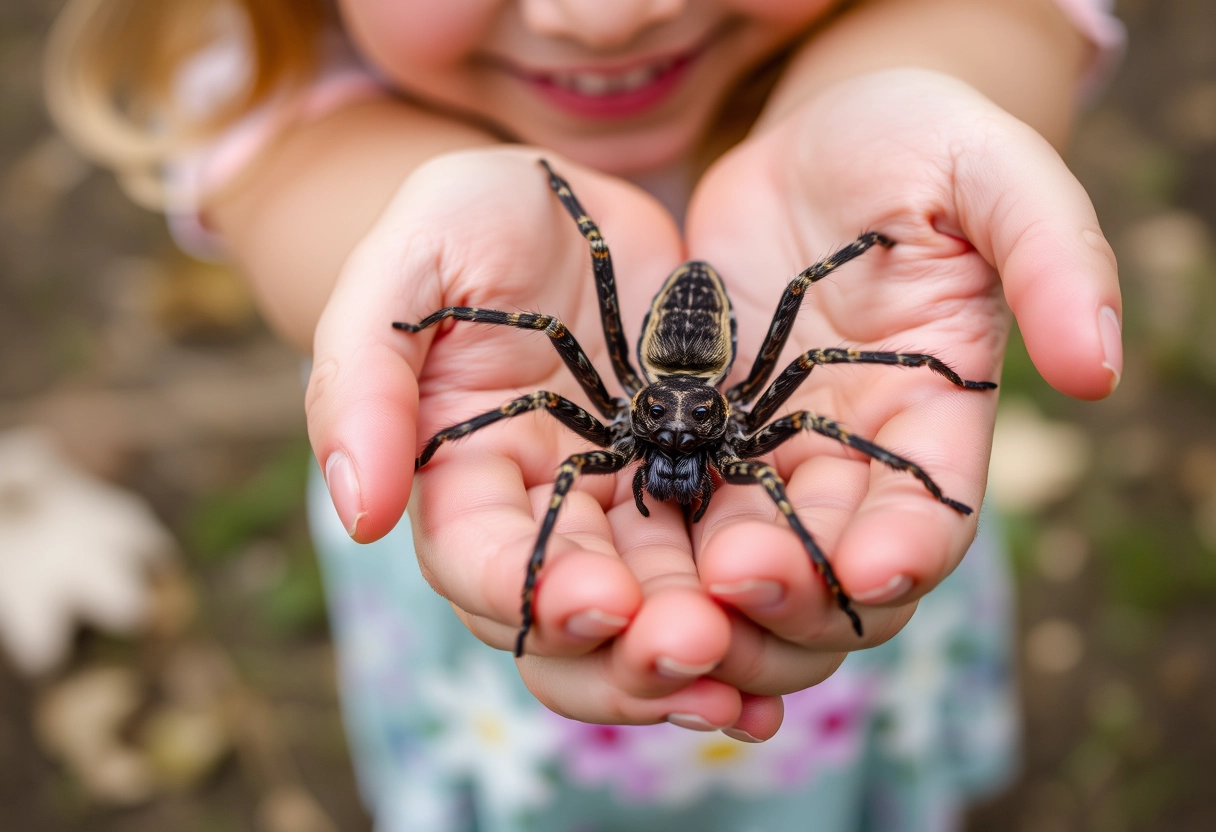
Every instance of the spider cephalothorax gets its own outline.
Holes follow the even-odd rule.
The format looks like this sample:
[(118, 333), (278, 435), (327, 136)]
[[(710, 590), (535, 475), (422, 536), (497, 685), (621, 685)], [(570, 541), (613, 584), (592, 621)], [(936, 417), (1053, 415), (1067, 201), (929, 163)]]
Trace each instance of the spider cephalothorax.
[(806, 429), (832, 438), (894, 469), (907, 471), (920, 480), (934, 498), (966, 515), (973, 509), (947, 497), (919, 466), (855, 435), (830, 419), (804, 410), (767, 422), (817, 364), (857, 363), (925, 366), (964, 389), (989, 390), (996, 384), (963, 380), (946, 365), (929, 354), (827, 349), (808, 350), (793, 361), (759, 397), (788, 338), (807, 287), (875, 245), (890, 247), (894, 242), (872, 231), (796, 276), (785, 289), (762, 347), (746, 379), (722, 392), (717, 389), (730, 371), (736, 353), (735, 318), (721, 277), (706, 263), (693, 260), (678, 267), (667, 279), (648, 310), (637, 349), (642, 378), (632, 368), (621, 323), (610, 254), (603, 239), (564, 181), (541, 159), (553, 189), (590, 245), (603, 325), (613, 368), (629, 399), (612, 397), (573, 336), (556, 317), (532, 313), (513, 313), (465, 307), (447, 307), (428, 316), (418, 324), (393, 323), (399, 329), (414, 333), (447, 318), (544, 331), (607, 424), (561, 395), (542, 390), (513, 400), (497, 409), (436, 433), (421, 451), (415, 467), (425, 465), (441, 445), (494, 422), (532, 410), (545, 409), (566, 426), (603, 449), (573, 455), (558, 467), (553, 494), (529, 563), (522, 593), (522, 621), (514, 651), (519, 657), (532, 624), (535, 584), (560, 506), (580, 473), (615, 473), (640, 460), (632, 481), (636, 507), (646, 517), (645, 492), (658, 501), (677, 500), (696, 523), (704, 514), (714, 490), (714, 471), (728, 484), (762, 484), (801, 542), (859, 636), (863, 626), (826, 558), (795, 513), (774, 468), (755, 460)]

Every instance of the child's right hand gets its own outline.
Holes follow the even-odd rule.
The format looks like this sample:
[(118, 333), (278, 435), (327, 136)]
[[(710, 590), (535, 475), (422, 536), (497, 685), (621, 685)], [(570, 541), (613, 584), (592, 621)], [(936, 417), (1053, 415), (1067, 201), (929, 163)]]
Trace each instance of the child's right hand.
[[(455, 323), (408, 335), (389, 326), (395, 320), (414, 322), (447, 305), (558, 314), (613, 391), (618, 391), (605, 345), (587, 244), (550, 189), (533, 150), (496, 148), (442, 156), (414, 172), (347, 262), (317, 328), (307, 406), (310, 437), (342, 520), (357, 541), (375, 541), (395, 525), (410, 495), (416, 451), (435, 431), (496, 408), (512, 398), (541, 389), (557, 392), (591, 408), (546, 336), (503, 326)], [(681, 722), (736, 728), (756, 737), (769, 737), (781, 723), (780, 698), (743, 696), (728, 683), (699, 677), (724, 657), (730, 642), (727, 614), (700, 587), (683, 518), (677, 507), (652, 502), (649, 519), (636, 511), (627, 476), (586, 476), (566, 500), (550, 542), (532, 631), (519, 670), (531, 690), (552, 710), (584, 721), (611, 723)], [(519, 624), (523, 570), (552, 491), (556, 466), (588, 443), (545, 414), (532, 413), (445, 445), (418, 474), (415, 533), (422, 572), (478, 638), (499, 649), (511, 649)], [(683, 257), (681, 238), (668, 215), (653, 199), (626, 183), (553, 160), (609, 240), (616, 267), (626, 333), (635, 334), (655, 288)], [(834, 671), (841, 657), (828, 654), (822, 658), (822, 678)]]

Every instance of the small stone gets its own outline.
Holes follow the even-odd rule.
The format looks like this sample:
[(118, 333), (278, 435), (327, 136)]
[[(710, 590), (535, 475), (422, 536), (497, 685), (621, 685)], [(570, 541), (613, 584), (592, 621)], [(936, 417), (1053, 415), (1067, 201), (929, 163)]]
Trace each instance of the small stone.
[(1198, 443), (1186, 448), (1178, 473), (1180, 485), (1188, 497), (1194, 500), (1201, 500), (1216, 493), (1216, 446), (1205, 443)]
[(1041, 673), (1057, 675), (1066, 673), (1074, 669), (1080, 661), (1084, 652), (1085, 640), (1079, 628), (1071, 622), (1064, 619), (1055, 618), (1042, 621), (1032, 627), (1026, 636), (1026, 657), (1030, 666)]
[(997, 418), (989, 474), (989, 492), (996, 503), (1008, 513), (1030, 513), (1069, 496), (1074, 490), (1088, 467), (1091, 454), (1089, 439), (1083, 430), (1076, 425), (1046, 420), (1035, 405), (1027, 399), (1013, 397), (1002, 403)]
[(218, 705), (214, 707), (192, 708), (171, 706), (160, 709), (149, 717), (140, 733), (142, 746), (157, 780), (167, 788), (180, 791), (193, 787), (214, 770), (231, 749), (232, 743), (222, 711)]
[(1143, 480), (1155, 474), (1161, 467), (1167, 455), (1168, 443), (1162, 431), (1152, 425), (1140, 424), (1119, 430), (1107, 440), (1104, 455), (1104, 467), (1117, 477), (1126, 481)]
[(1065, 583), (1073, 580), (1079, 576), (1087, 564), (1091, 550), (1090, 543), (1085, 534), (1074, 528), (1063, 525), (1054, 525), (1045, 530), (1038, 539), (1035, 553), (1036, 563), (1040, 572), (1046, 579), (1058, 583)]
[(1192, 698), (1200, 689), (1210, 664), (1207, 654), (1197, 647), (1183, 647), (1175, 649), (1161, 661), (1158, 672), (1160, 684), (1164, 694), (1171, 700), (1180, 701)]
[(275, 789), (261, 799), (257, 811), (257, 825), (260, 832), (336, 832), (336, 827), (333, 822), (311, 796), (299, 786), (283, 786)]
[(154, 793), (155, 781), (145, 757), (136, 750), (125, 745), (121, 739), (123, 728), (143, 700), (142, 687), (134, 674), (125, 668), (94, 668), (83, 671), (54, 686), (41, 696), (36, 709), (36, 733), (41, 744), (48, 753), (62, 761), (81, 783), (88, 794), (96, 800), (111, 805), (132, 805), (147, 801)]

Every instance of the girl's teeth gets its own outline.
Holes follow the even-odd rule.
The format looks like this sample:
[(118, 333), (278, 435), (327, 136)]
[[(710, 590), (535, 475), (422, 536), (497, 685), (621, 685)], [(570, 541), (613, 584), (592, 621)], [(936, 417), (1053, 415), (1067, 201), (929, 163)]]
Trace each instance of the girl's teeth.
[(551, 79), (553, 83), (564, 88), (573, 90), (588, 97), (598, 97), (631, 91), (642, 87), (652, 82), (666, 67), (644, 66), (632, 70), (626, 73), (612, 76), (588, 72), (552, 75)]
[(657, 73), (653, 67), (640, 67), (627, 73), (619, 79), (621, 89), (630, 90), (642, 87), (653, 79)]
[(578, 73), (573, 76), (574, 88), (584, 95), (595, 97), (604, 96), (612, 90), (612, 84), (608, 76), (590, 73)]

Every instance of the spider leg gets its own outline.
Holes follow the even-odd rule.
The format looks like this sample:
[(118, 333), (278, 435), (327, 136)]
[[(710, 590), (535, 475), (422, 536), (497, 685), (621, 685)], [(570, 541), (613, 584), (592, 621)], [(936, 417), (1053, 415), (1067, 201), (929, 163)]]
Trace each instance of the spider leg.
[(430, 439), (416, 460), (415, 469), (419, 468), (429, 461), (442, 444), (465, 436), (481, 428), (501, 420), (527, 412), (544, 408), (562, 423), (581, 436), (602, 447), (606, 447), (610, 444), (608, 428), (591, 414), (571, 401), (557, 394), (542, 390), (513, 400), (496, 409), (440, 431)]
[(747, 403), (752, 400), (771, 374), (791, 331), (805, 291), (809, 285), (821, 279), (843, 264), (859, 256), (876, 244), (888, 248), (894, 245), (894, 241), (876, 232), (868, 232), (859, 236), (857, 240), (804, 270), (788, 284), (780, 300), (767, 336), (746, 379), (727, 390), (725, 396), (729, 402)]
[(611, 256), (608, 248), (596, 224), (590, 219), (565, 180), (556, 174), (545, 159), (538, 161), (547, 173), (550, 185), (567, 211), (576, 222), (579, 230), (590, 244), (593, 268), (604, 333), (615, 373), (629, 398), (644, 386), (632, 366), (628, 356), (628, 347), (623, 330)]
[(860, 619), (851, 606), (851, 601), (841, 586), (827, 558), (800, 521), (786, 495), (784, 483), (772, 467), (761, 462), (730, 457), (717, 460), (717, 466), (726, 483), (745, 485), (759, 483), (763, 487), (802, 542), (816, 569), (823, 578), (841, 610), (848, 616), (857, 635), (861, 636), (863, 631)]
[(632, 483), (632, 488), (635, 504), (641, 514), (645, 517), (649, 517), (650, 513), (644, 502), (644, 486), (646, 479), (648, 466), (644, 463), (637, 468)]
[(945, 496), (939, 487), (927, 473), (916, 464), (850, 432), (834, 421), (807, 411), (800, 411), (779, 419), (762, 429), (738, 446), (739, 457), (752, 458), (766, 454), (803, 430), (810, 430), (838, 441), (893, 469), (908, 472), (921, 481), (927, 490), (939, 501), (965, 515), (970, 515), (973, 511), (971, 507)]
[(632, 454), (606, 450), (575, 454), (564, 461), (558, 469), (553, 493), (528, 565), (525, 581), (521, 595), (522, 600), (521, 613), (522, 621), (515, 645), (514, 655), (518, 658), (523, 655), (524, 640), (533, 623), (533, 609), (536, 579), (543, 564), (546, 545), (554, 527), (558, 511), (579, 474), (605, 474), (619, 472), (636, 457)]
[(692, 523), (697, 523), (702, 519), (709, 505), (712, 496), (714, 492), (714, 486), (712, 477), (709, 470), (709, 466), (706, 466), (703, 479), (701, 486), (700, 504), (696, 512), (691, 519)]
[(394, 322), (393, 328), (407, 332), (415, 333), (446, 319), (512, 326), (520, 329), (542, 330), (551, 340), (560, 356), (588, 395), (599, 412), (609, 419), (613, 418), (628, 406), (627, 402), (613, 397), (608, 393), (600, 376), (574, 337), (559, 319), (553, 316), (530, 313), (512, 313), (472, 307), (447, 307), (428, 316), (417, 324)]
[(830, 348), (810, 350), (798, 357), (768, 387), (745, 418), (745, 424), (748, 430), (754, 430), (765, 423), (790, 396), (817, 365), (845, 363), (878, 364), (916, 367), (923, 366), (942, 376), (958, 387), (975, 390), (989, 390), (997, 388), (995, 383), (964, 380), (950, 367), (932, 355), (912, 353), (880, 352), (869, 352), (845, 349)]

